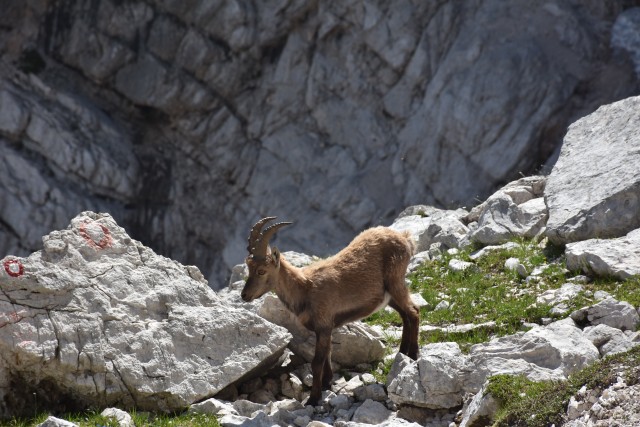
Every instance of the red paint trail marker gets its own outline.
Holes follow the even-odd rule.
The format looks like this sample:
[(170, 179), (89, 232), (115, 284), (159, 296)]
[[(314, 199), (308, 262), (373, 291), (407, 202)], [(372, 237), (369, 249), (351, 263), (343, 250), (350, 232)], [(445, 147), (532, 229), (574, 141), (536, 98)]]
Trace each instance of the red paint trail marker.
[(5, 260), (3, 264), (5, 270), (9, 276), (14, 277), (21, 277), (24, 273), (24, 267), (22, 263), (18, 260), (12, 259), (14, 260)]
[[(103, 249), (112, 245), (112, 237), (108, 228), (102, 225), (95, 222), (85, 222), (80, 225), (80, 234), (89, 244), (91, 246), (97, 249)], [(100, 227), (103, 236), (98, 242), (91, 236), (87, 230), (87, 226), (94, 225), (90, 231), (95, 235), (96, 233), (95, 226)]]

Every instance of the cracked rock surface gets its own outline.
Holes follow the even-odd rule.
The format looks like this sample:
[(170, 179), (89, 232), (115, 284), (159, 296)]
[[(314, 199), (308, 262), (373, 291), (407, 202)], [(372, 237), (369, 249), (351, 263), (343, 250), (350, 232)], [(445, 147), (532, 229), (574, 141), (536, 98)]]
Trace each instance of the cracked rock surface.
[(213, 395), (262, 363), (279, 356), (291, 338), (288, 332), (245, 310), (234, 308), (223, 302), (209, 287), (199, 270), (161, 256), (129, 237), (110, 215), (84, 212), (73, 219), (67, 229), (52, 232), (43, 238), (44, 249), (24, 258), (9, 256), (0, 261), (0, 416), (15, 415), (27, 410), (35, 399), (40, 410), (51, 404), (58, 410), (73, 410), (92, 405), (99, 407), (115, 404), (156, 411), (172, 411), (185, 408), (194, 402)]
[[(8, 2), (0, 17), (0, 161), (6, 167), (0, 168), (0, 254), (26, 255), (38, 249), (41, 235), (63, 227), (80, 211), (108, 212), (135, 237), (167, 257), (198, 266), (216, 289), (223, 287), (227, 270), (244, 258), (246, 231), (259, 216), (278, 215), (305, 225), (303, 233), (281, 236), (281, 244), (295, 250), (324, 256), (334, 253), (366, 226), (388, 223), (406, 206), (420, 203), (446, 208), (476, 203), (505, 182), (535, 172), (555, 151), (568, 124), (601, 105), (637, 93), (638, 81), (630, 59), (635, 51), (627, 36), (624, 24), (612, 35), (613, 24), (631, 2), (619, 0), (477, 1), (346, 0), (338, 2), (315, 0), (228, 1), (106, 0)], [(540, 204), (518, 206), (525, 217), (535, 216)]]

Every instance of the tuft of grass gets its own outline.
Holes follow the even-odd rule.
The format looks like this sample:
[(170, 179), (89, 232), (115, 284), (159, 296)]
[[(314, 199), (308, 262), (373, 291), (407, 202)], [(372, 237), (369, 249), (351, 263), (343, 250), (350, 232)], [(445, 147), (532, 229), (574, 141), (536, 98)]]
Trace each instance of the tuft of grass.
[(457, 342), (462, 352), (467, 354), (473, 345), (489, 341), (496, 336), (509, 335), (511, 328), (504, 329), (504, 328), (497, 327), (492, 329), (484, 328), (480, 328), (469, 331), (461, 332), (451, 332), (439, 330), (421, 333), (421, 345), (442, 342)]
[(615, 298), (620, 301), (626, 301), (628, 302), (636, 307), (640, 306), (640, 277), (637, 276), (621, 281), (615, 278), (596, 278), (590, 283), (584, 286), (593, 292), (597, 290), (603, 290), (608, 292)]
[(542, 427), (554, 424), (561, 424), (570, 398), (575, 395), (582, 386), (592, 390), (597, 388), (601, 390), (610, 386), (616, 381), (618, 376), (622, 376), (628, 385), (632, 385), (638, 382), (640, 377), (640, 346), (632, 349), (627, 352), (608, 356), (569, 376), (567, 381), (534, 382), (522, 376), (497, 375), (490, 378), (487, 392), (497, 399), (500, 404), (493, 426), (498, 427)]
[[(441, 258), (426, 262), (409, 276), (411, 291), (420, 293), (429, 305), (421, 310), (421, 324), (444, 326), (494, 321), (497, 325), (490, 332), (485, 329), (476, 329), (466, 333), (426, 332), (421, 334), (421, 344), (444, 341), (454, 341), (459, 343), (463, 351), (473, 344), (487, 341), (494, 337), (512, 334), (522, 330), (525, 323), (542, 323), (542, 319), (558, 317), (551, 314), (551, 306), (536, 303), (537, 296), (550, 289), (556, 289), (578, 273), (570, 273), (565, 267), (564, 248), (550, 244), (542, 245), (534, 241), (518, 239), (514, 248), (493, 251), (474, 261), (469, 257), (475, 248), (464, 249), (455, 254), (444, 253)], [(640, 305), (640, 277), (621, 282), (613, 279), (598, 279), (584, 285), (585, 291), (566, 303), (569, 312), (594, 303), (593, 294), (597, 289), (605, 290), (617, 299), (628, 301), (636, 306)], [(402, 326), (401, 317), (394, 311), (383, 310), (364, 320), (368, 323), (380, 325), (384, 328)], [(537, 280), (527, 281), (518, 276), (516, 272), (505, 270), (504, 263), (509, 258), (517, 258), (530, 274), (535, 268), (542, 271)], [(464, 271), (452, 271), (448, 263), (454, 258), (464, 261), (473, 262), (474, 266)], [(450, 304), (447, 309), (433, 310), (444, 299)]]
[[(136, 427), (220, 427), (217, 417), (213, 415), (184, 413), (176, 414), (156, 414), (132, 411), (130, 413)], [(56, 415), (56, 417), (72, 422), (81, 427), (118, 427), (119, 425), (116, 419), (104, 417), (99, 412), (93, 411), (89, 411), (82, 413), (75, 413)], [(38, 425), (45, 421), (49, 414), (44, 413), (32, 418), (14, 418), (5, 422), (0, 422), (0, 426), (15, 427), (33, 427)]]

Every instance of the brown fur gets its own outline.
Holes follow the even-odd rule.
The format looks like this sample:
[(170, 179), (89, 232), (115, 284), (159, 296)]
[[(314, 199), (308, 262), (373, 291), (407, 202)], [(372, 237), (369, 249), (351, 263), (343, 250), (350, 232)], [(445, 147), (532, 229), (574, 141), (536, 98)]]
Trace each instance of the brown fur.
[(313, 384), (309, 404), (318, 404), (322, 388), (328, 388), (333, 375), (330, 362), (331, 344), (331, 333), (334, 328), (368, 316), (384, 305), (386, 293), (389, 297), (389, 305), (401, 314), (403, 322), (403, 330), (400, 352), (416, 360), (418, 351), (419, 310), (410, 299), (409, 293), (404, 281), (407, 266), (416, 246), (407, 233), (399, 233), (384, 227), (376, 227), (363, 231), (345, 248), (334, 256), (301, 269), (294, 267), (274, 249), (262, 260), (256, 260), (250, 255), (246, 261), (249, 268), (249, 276), (242, 292), (242, 299), (250, 301), (273, 289), (288, 309), (294, 313), (305, 327), (316, 333), (316, 351), (312, 362)]

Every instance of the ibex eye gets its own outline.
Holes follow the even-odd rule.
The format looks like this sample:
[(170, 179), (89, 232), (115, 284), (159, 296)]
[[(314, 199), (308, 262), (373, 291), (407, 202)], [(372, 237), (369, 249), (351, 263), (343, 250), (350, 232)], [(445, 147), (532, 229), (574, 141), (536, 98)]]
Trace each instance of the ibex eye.
[(264, 270), (259, 270), (257, 271), (258, 275), (262, 275), (266, 274), (266, 271)]

